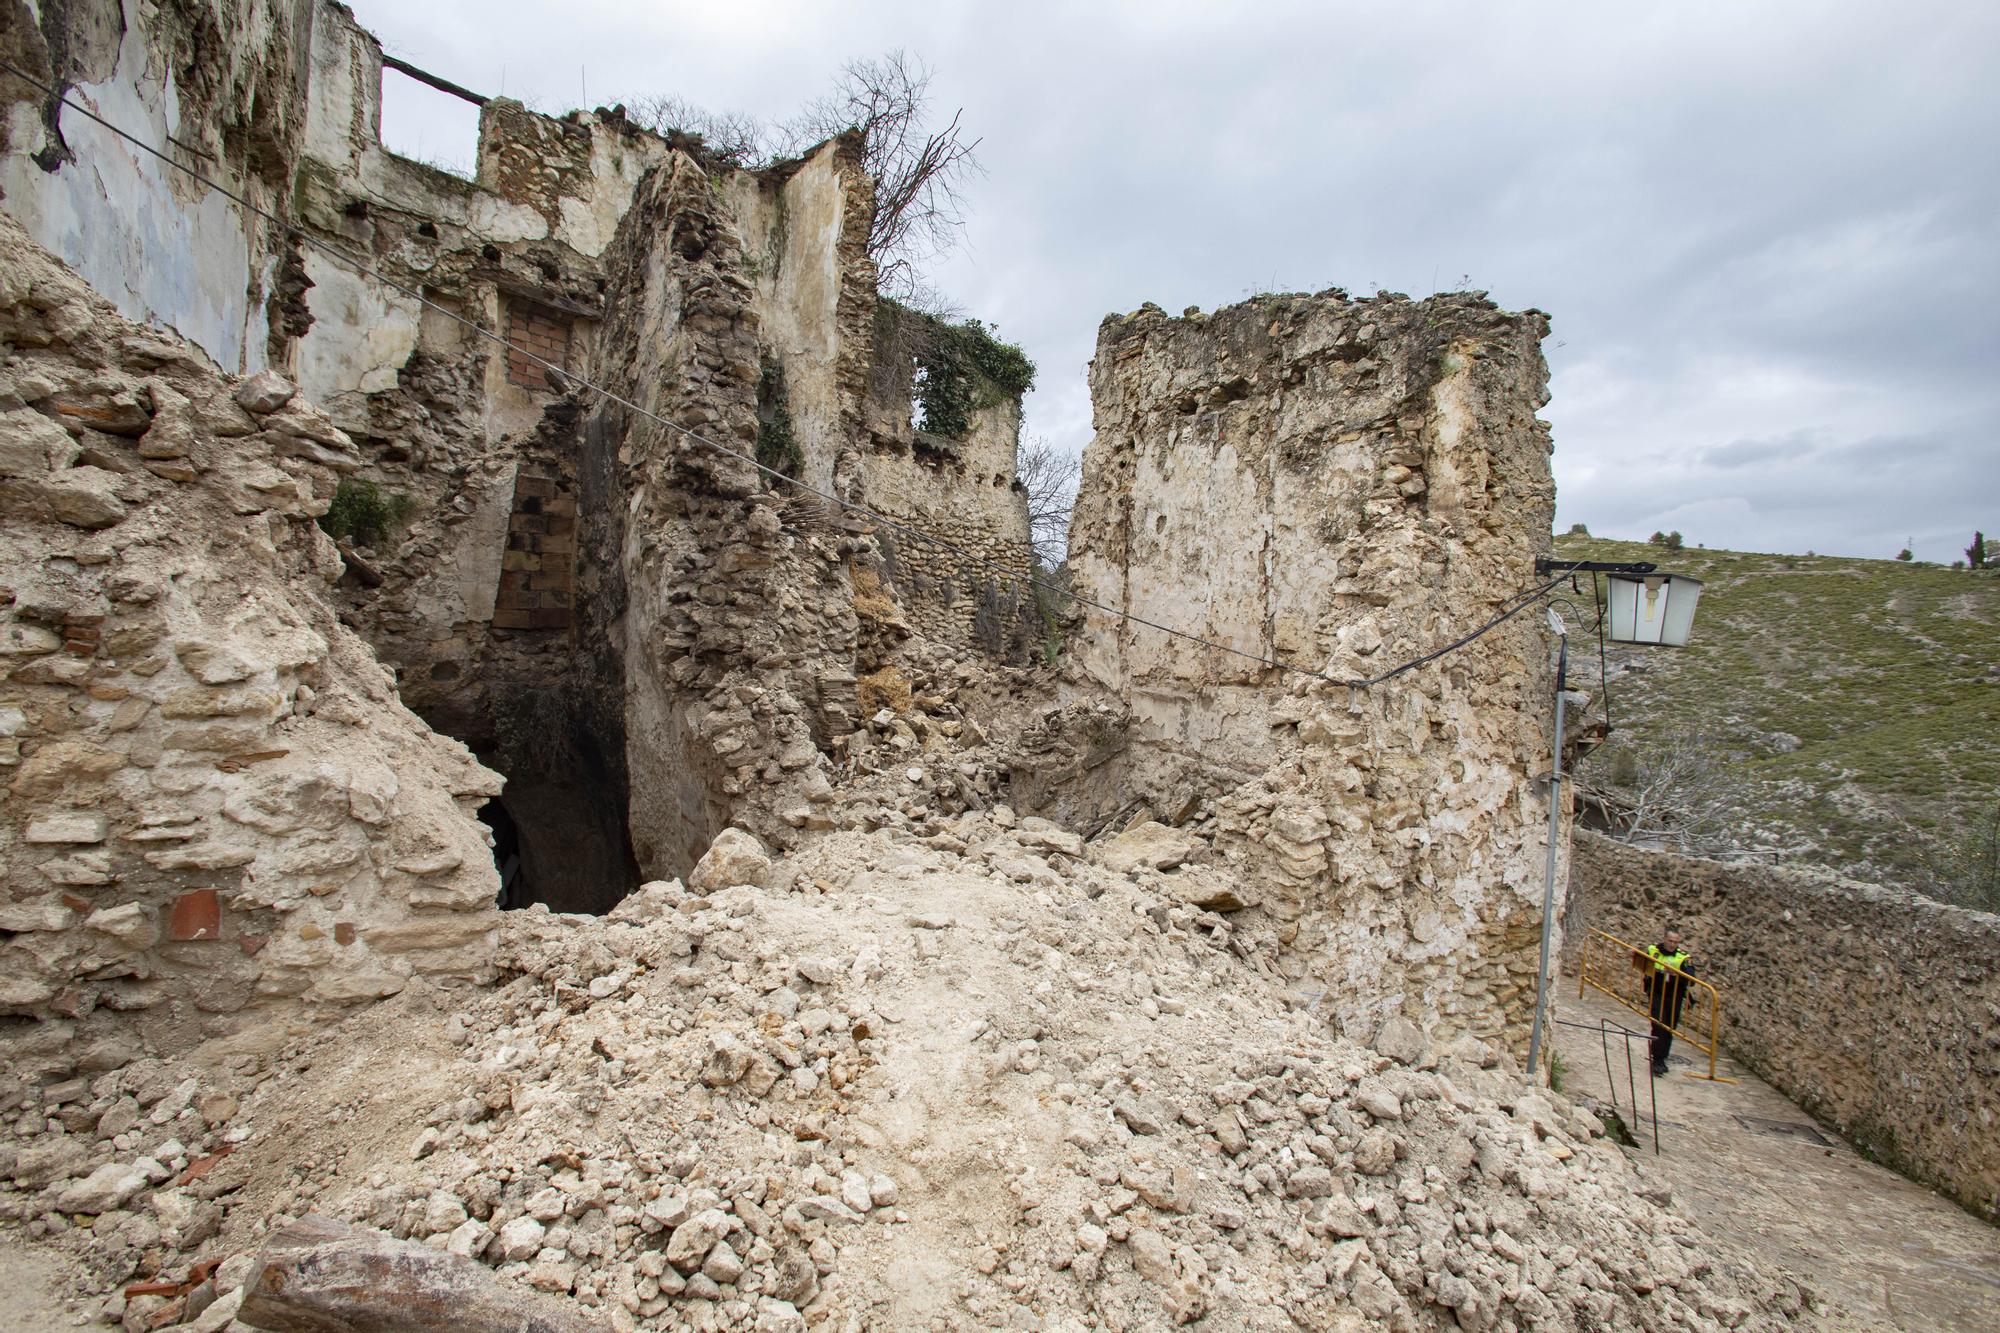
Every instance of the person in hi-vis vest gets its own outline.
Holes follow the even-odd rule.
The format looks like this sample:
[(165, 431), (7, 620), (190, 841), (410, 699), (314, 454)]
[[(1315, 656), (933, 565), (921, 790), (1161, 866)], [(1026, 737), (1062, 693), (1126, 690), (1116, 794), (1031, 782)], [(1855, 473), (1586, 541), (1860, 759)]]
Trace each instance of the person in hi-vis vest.
[(1672, 1028), (1679, 1025), (1683, 1008), (1691, 988), (1689, 978), (1695, 971), (1689, 952), (1685, 950), (1681, 933), (1676, 929), (1667, 929), (1659, 944), (1647, 947), (1647, 955), (1651, 962), (1644, 979), (1652, 1022), (1650, 1047), (1652, 1075), (1656, 1077), (1666, 1076), (1673, 1035)]

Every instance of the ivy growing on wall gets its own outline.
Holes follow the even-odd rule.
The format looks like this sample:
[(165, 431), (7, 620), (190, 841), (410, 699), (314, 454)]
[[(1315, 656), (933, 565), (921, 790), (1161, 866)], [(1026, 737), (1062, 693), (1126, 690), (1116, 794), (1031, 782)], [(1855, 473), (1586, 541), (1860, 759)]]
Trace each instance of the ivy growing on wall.
[(795, 434), (793, 421), (787, 402), (783, 366), (767, 356), (762, 363), (757, 395), (758, 427), (756, 454), (757, 462), (791, 477), (797, 477), (804, 466), (803, 454)]
[(919, 410), (917, 428), (928, 433), (954, 438), (966, 435), (974, 412), (1026, 393), (1034, 383), (1036, 368), (1018, 346), (999, 339), (991, 327), (976, 319), (954, 324), (884, 299), (881, 314), (892, 324), (884, 346), (902, 345), (913, 358), (918, 376), (914, 388)]

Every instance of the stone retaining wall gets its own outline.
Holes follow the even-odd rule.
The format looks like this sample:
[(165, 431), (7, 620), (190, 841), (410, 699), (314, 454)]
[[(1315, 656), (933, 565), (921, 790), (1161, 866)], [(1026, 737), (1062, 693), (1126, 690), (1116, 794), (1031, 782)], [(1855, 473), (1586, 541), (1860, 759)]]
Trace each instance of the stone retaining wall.
[(1671, 923), (1684, 930), (1703, 976), (1722, 990), (1723, 1045), (1780, 1090), (1877, 1158), (1943, 1191), (1987, 1219), (2000, 1218), (2000, 919), (1915, 895), (1791, 870), (1721, 863), (1634, 848), (1594, 833), (1577, 833), (1572, 862), (1570, 927), (1573, 942), (1590, 925), (1635, 943), (1651, 942)]

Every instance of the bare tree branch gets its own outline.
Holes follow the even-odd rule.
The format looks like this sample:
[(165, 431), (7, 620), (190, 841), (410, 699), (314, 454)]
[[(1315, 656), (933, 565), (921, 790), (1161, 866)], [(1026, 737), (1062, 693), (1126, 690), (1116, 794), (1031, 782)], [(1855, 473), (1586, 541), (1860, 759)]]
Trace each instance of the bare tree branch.
[(877, 184), (867, 250), (877, 260), (882, 290), (902, 298), (915, 298), (923, 290), (915, 265), (952, 247), (964, 222), (963, 181), (978, 168), (974, 153), (979, 141), (963, 139), (959, 111), (940, 129), (932, 131), (924, 125), (932, 73), (920, 62), (898, 49), (879, 59), (850, 61), (833, 93), (810, 104), (784, 128), (786, 150), (794, 153), (852, 127), (863, 133), (865, 166)]
[(681, 135), (698, 141), (693, 146), (712, 160), (731, 166), (747, 167), (767, 157), (765, 126), (753, 116), (739, 112), (712, 112), (674, 96), (649, 96), (630, 99), (625, 105), (626, 116), (634, 123), (672, 140)]
[(1638, 751), (1609, 752), (1604, 758), (1613, 760), (1608, 772), (1592, 772), (1585, 784), (1603, 797), (1606, 807), (1622, 807), (1626, 813), (1618, 836), (1632, 842), (1667, 846), (1695, 855), (1717, 855), (1734, 850), (1740, 805), (1738, 785), (1727, 767), (1732, 756), (1717, 738), (1679, 729), (1649, 741)]
[(1052, 569), (1061, 565), (1066, 557), (1067, 533), (1080, 475), (1080, 458), (1058, 450), (1039, 437), (1024, 444), (1017, 455), (1016, 477), (1027, 493), (1030, 538), (1041, 564)]

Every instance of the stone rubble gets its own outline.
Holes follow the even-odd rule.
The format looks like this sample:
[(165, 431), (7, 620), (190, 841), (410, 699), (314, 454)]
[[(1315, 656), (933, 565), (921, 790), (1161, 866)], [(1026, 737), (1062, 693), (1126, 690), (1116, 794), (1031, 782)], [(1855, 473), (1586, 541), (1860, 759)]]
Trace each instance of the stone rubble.
[[(756, 869), (762, 882), (696, 891), (655, 881), (600, 919), (514, 911), (501, 921), (503, 985), (444, 991), (423, 983), (332, 1030), (277, 1026), (171, 1063), (144, 1059), (50, 1083), (74, 1053), (13, 1042), (0, 1218), (79, 1255), (107, 1286), (229, 1255), (172, 1327), (247, 1328), (217, 1320), (268, 1232), (311, 1212), (466, 1257), (619, 1329), (1142, 1328), (1780, 1329), (1811, 1320), (1802, 1287), (1716, 1250), (1590, 1119), (1557, 1094), (1527, 1088), (1503, 1053), (1467, 1037), (1440, 1049), (1407, 1020), (1392, 1020), (1363, 1048), (1229, 947), (1229, 920), (1180, 903), (1147, 868), (1119, 874), (1098, 864), (1112, 848), (1001, 808), (871, 828), (866, 802), (836, 805), (837, 826), (806, 850), (772, 859), (741, 834), (703, 861)], [(139, 1296), (106, 1308), (128, 1330), (171, 1318), (169, 1297)]]

